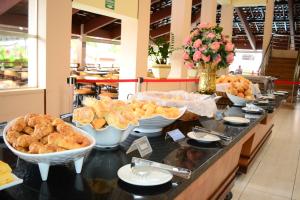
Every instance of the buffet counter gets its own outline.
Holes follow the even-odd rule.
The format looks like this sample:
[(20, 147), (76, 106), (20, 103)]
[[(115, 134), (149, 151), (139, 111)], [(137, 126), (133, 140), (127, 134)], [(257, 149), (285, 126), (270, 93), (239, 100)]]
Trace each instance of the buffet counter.
[(174, 177), (171, 182), (158, 187), (138, 187), (127, 184), (118, 179), (117, 172), (119, 168), (126, 164), (130, 163), (132, 156), (140, 157), (135, 152), (128, 155), (125, 153), (131, 144), (138, 137), (130, 135), (126, 141), (121, 144), (121, 148), (114, 151), (101, 151), (97, 149), (93, 149), (91, 153), (85, 160), (81, 174), (75, 174), (73, 165), (61, 166), (52, 166), (47, 181), (43, 182), (40, 177), (38, 166), (19, 159), (10, 151), (2, 141), (0, 143), (0, 159), (8, 163), (13, 169), (13, 173), (24, 180), (23, 184), (8, 189), (0, 192), (0, 199), (118, 199), (175, 199), (179, 200), (184, 199), (224, 199), (231, 189), (234, 183), (235, 175), (237, 171), (246, 172), (259, 149), (272, 131), (273, 123), (274, 108), (280, 105), (281, 99), (276, 98), (276, 102), (269, 106), (269, 113), (266, 112), (260, 115), (251, 115), (243, 113), (240, 107), (233, 107), (229, 108), (224, 111), (225, 116), (240, 116), (250, 118), (250, 124), (243, 126), (237, 126), (225, 124), (222, 120), (216, 120), (202, 117), (200, 120), (188, 122), (177, 121), (165, 129), (164, 132), (178, 128), (186, 135), (196, 125), (220, 132), (227, 136), (232, 136), (232, 141), (227, 144), (214, 143), (210, 144), (201, 144), (197, 142), (186, 138), (179, 142), (175, 142), (162, 136), (153, 138), (148, 138), (154, 151), (146, 159), (185, 168), (192, 170), (191, 178), (187, 180), (182, 178)]

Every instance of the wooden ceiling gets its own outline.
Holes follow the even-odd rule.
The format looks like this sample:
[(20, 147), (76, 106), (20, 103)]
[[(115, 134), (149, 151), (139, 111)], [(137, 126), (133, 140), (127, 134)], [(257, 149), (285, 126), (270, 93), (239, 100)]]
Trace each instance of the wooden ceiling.
[[(259, 49), (261, 48), (262, 38), (264, 28), (265, 6), (259, 6), (255, 7), (243, 7), (235, 8), (233, 20), (233, 40), (239, 48), (248, 48), (255, 43), (255, 47)], [(121, 34), (121, 20), (105, 16), (87, 12), (82, 10), (73, 9), (72, 16), (72, 34), (81, 34), (81, 32), (89, 36), (118, 40)], [(171, 13), (172, 0), (152, 0), (151, 8), (150, 27), (150, 36), (154, 38), (163, 36), (168, 38), (170, 33)], [(0, 0), (0, 24), (22, 27), (27, 27), (28, 11), (28, 4), (27, 0)], [(289, 35), (291, 30), (290, 24), (288, 0), (275, 0), (273, 29), (273, 33), (287, 35)], [(292, 0), (292, 9), (293, 13), (292, 18), (293, 26), (295, 35), (300, 35), (300, 0)], [(199, 23), (201, 8), (201, 0), (193, 0), (192, 15), (191, 23)], [(221, 12), (221, 5), (218, 5), (217, 10), (217, 18), (216, 22), (220, 24)], [(249, 41), (249, 33), (254, 36), (251, 45), (251, 37)]]

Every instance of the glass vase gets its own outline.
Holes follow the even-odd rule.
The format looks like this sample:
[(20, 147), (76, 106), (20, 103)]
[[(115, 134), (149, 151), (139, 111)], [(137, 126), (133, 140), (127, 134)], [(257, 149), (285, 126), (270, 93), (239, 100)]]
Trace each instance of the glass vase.
[(215, 66), (211, 63), (206, 63), (201, 67), (201, 71), (199, 72), (200, 76), (199, 77), (198, 92), (202, 94), (212, 94), (216, 92), (216, 66)]

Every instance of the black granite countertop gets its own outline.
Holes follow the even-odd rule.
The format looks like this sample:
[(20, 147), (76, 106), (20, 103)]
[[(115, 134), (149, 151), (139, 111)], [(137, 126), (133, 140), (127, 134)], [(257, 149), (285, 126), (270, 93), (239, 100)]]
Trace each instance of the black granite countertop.
[[(266, 117), (266, 113), (249, 117), (256, 117), (250, 119), (250, 124), (245, 126), (236, 126), (224, 124), (224, 122), (206, 118), (200, 118), (198, 121), (188, 122), (177, 121), (168, 128), (170, 130), (177, 128), (186, 134), (197, 124), (233, 137), (233, 141), (224, 146), (218, 143), (214, 143), (209, 145), (196, 142), (188, 139), (178, 142), (174, 142), (170, 139), (165, 140), (164, 136), (149, 139), (153, 149), (153, 152), (147, 159), (193, 170), (192, 175), (189, 180), (174, 177), (172, 182), (158, 187), (143, 188), (134, 186), (124, 183), (118, 179), (117, 174), (118, 169), (131, 161), (131, 156), (137, 156), (137, 153), (126, 155), (126, 150), (129, 146), (137, 137), (130, 135), (128, 139), (123, 143), (119, 149), (112, 151), (102, 151), (95, 148), (85, 160), (81, 174), (76, 174), (72, 164), (64, 166), (51, 166), (49, 171), (48, 180), (45, 182), (41, 181), (38, 166), (19, 159), (8, 149), (2, 141), (0, 143), (0, 159), (10, 164), (13, 169), (13, 173), (24, 180), (24, 183), (0, 192), (0, 199), (26, 199), (30, 200), (39, 199), (113, 199), (111, 200), (120, 199), (172, 199), (179, 194), (217, 160), (225, 153), (257, 124)], [(230, 107), (224, 114), (228, 116), (246, 116), (239, 107)]]

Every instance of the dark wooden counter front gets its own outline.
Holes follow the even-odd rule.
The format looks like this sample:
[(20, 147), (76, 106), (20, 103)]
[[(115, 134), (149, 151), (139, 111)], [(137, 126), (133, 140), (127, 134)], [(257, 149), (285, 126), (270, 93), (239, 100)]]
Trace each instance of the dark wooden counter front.
[[(150, 142), (153, 148), (153, 152), (147, 159), (172, 165), (187, 168), (192, 170), (192, 177), (188, 180), (174, 177), (171, 183), (159, 187), (149, 188), (142, 188), (129, 185), (117, 179), (117, 170), (124, 165), (130, 162), (132, 155), (125, 155), (126, 150), (132, 142), (137, 137), (131, 136), (123, 143), (120, 149), (113, 151), (101, 151), (94, 149), (85, 161), (81, 174), (76, 175), (72, 165), (62, 166), (51, 166), (47, 182), (42, 182), (37, 165), (31, 164), (19, 159), (12, 154), (2, 141), (0, 144), (0, 158), (11, 165), (15, 174), (24, 180), (23, 184), (8, 189), (0, 192), (0, 199), (26, 199), (30, 200), (39, 199), (108, 199), (112, 200), (151, 199), (175, 199), (180, 200), (223, 199), (231, 190), (236, 172), (240, 169), (245, 172), (265, 139), (271, 132), (272, 124), (272, 115), (264, 113), (262, 115), (250, 116), (250, 124), (246, 126), (235, 126), (224, 124), (224, 122), (205, 118), (192, 122), (184, 122), (178, 121), (170, 127), (171, 129), (178, 128), (185, 134), (191, 130), (194, 125), (201, 125), (205, 127), (222, 133), (233, 138), (232, 142), (225, 146), (218, 143), (214, 143), (209, 145), (201, 144), (191, 140), (186, 139), (177, 143), (170, 140), (165, 140), (163, 136), (155, 138), (150, 138)], [(246, 116), (239, 107), (232, 107), (224, 113), (229, 116)]]

